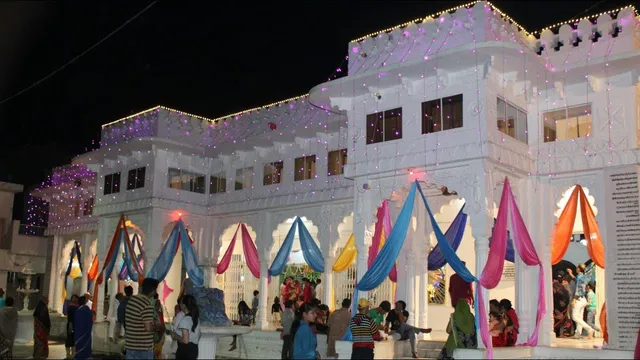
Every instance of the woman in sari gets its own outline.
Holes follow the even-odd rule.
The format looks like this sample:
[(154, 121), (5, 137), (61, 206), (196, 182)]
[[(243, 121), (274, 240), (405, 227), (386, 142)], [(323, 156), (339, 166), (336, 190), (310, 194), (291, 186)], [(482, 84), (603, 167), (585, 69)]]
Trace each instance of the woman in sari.
[(446, 330), (449, 335), (444, 347), (438, 358), (439, 359), (453, 359), (453, 353), (456, 348), (477, 348), (477, 338), (475, 326), (475, 318), (471, 311), (468, 303), (465, 299), (461, 299), (457, 302), (454, 313), (451, 316), (449, 323)]
[(572, 337), (575, 330), (572, 321), (569, 316), (569, 310), (570, 298), (569, 293), (563, 285), (559, 282), (554, 281), (553, 286), (554, 308), (554, 330), (557, 337)]
[(87, 299), (84, 295), (79, 298), (79, 306), (75, 313), (74, 325), (75, 347), (75, 360), (85, 360), (90, 358), (92, 354), (92, 337), (93, 313), (87, 304)]
[(78, 295), (72, 295), (67, 308), (67, 316), (66, 337), (65, 344), (66, 354), (67, 358), (73, 358), (75, 354), (75, 346), (74, 329), (74, 325), (75, 313), (78, 308)]
[(48, 358), (49, 352), (49, 348), (48, 343), (51, 326), (51, 324), (46, 300), (40, 300), (37, 305), (33, 313), (34, 321), (34, 344), (33, 357), (36, 359), (44, 359)]

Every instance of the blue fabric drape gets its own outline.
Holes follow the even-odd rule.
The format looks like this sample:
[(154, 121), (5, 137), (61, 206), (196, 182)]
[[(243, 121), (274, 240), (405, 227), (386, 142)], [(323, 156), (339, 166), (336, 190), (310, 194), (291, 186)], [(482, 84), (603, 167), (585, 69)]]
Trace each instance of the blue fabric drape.
[(276, 276), (282, 273), (288, 261), (289, 257), (293, 244), (295, 236), (295, 232), (297, 227), (297, 221), (294, 221), (283, 242), (280, 249), (277, 254), (269, 270), (269, 276)]
[(417, 182), (413, 183), (405, 202), (391, 231), (387, 238), (385, 243), (368, 270), (358, 282), (356, 289), (362, 291), (369, 291), (374, 289), (382, 283), (391, 271), (402, 248), (406, 236), (413, 211)]
[(182, 246), (183, 265), (186, 269), (189, 277), (195, 286), (200, 287), (204, 286), (204, 277), (202, 269), (198, 267), (197, 260), (197, 256), (190, 241), (186, 228), (181, 218), (176, 223), (162, 249), (158, 258), (149, 271), (147, 277), (161, 281), (165, 279), (172, 265), (176, 254), (176, 250), (178, 245)]
[[(457, 251), (463, 237), (467, 219), (467, 215), (463, 211), (466, 204), (463, 205), (444, 235), (454, 251)], [(440, 269), (447, 264), (447, 262), (438, 244), (429, 252), (428, 261), (428, 270), (432, 271)]]
[[(118, 256), (111, 256), (110, 262), (107, 265), (104, 269), (104, 274), (106, 274), (107, 278), (111, 276), (114, 267), (118, 258)], [(118, 235), (118, 239), (116, 240), (115, 249), (116, 252), (119, 251), (121, 245), (123, 241), (125, 235), (124, 233), (124, 229), (120, 229)]]
[[(515, 259), (515, 251), (513, 239), (511, 237), (510, 231), (507, 231), (507, 248), (505, 258), (505, 260), (514, 263)], [(489, 246), (491, 246), (493, 236), (489, 238)], [(494, 226), (495, 228), (496, 219), (494, 219)], [(493, 228), (492, 230), (492, 235), (493, 233)]]
[(301, 247), (305, 261), (314, 271), (322, 273), (324, 272), (324, 259), (321, 251), (313, 239), (308, 230), (301, 219), (298, 216), (297, 220), (298, 230)]
[[(137, 273), (133, 267), (131, 259), (129, 256), (127, 251), (124, 252), (124, 258), (120, 267), (119, 276), (119, 280), (126, 280), (128, 276), (134, 281), (138, 281), (137, 277)], [(145, 253), (139, 238), (137, 234), (134, 234), (132, 241), (132, 248), (135, 252), (136, 246), (138, 249), (138, 254), (136, 257), (139, 266), (141, 270), (144, 270), (143, 265), (143, 261)], [(129, 274), (131, 273), (135, 273), (135, 275), (130, 277)], [(132, 272), (128, 271), (132, 268)]]
[[(131, 255), (130, 255), (128, 250), (125, 248), (128, 246), (125, 246), (124, 257), (124, 266), (126, 267), (126, 271), (125, 278), (127, 276), (137, 283), (138, 279), (138, 275), (132, 263), (132, 257), (135, 257)], [(123, 275), (122, 272), (121, 275)]]

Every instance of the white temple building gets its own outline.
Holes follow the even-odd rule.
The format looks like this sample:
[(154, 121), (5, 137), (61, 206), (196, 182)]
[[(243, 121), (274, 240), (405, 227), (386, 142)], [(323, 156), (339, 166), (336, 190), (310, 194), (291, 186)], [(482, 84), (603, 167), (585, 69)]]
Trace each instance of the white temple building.
[[(640, 279), (638, 238), (626, 239), (619, 228), (640, 232), (640, 219), (637, 215), (640, 144), (640, 23), (633, 6), (569, 21), (531, 34), (488, 2), (475, 2), (356, 39), (348, 44), (349, 59), (347, 76), (313, 87), (308, 94), (212, 119), (160, 106), (103, 125), (100, 148), (74, 158), (73, 164), (55, 171), (66, 174), (33, 194), (50, 202), (49, 234), (55, 238), (49, 293), (51, 309), (62, 312), (62, 289), (71, 249), (78, 241), (85, 270), (66, 292), (80, 293), (90, 285), (86, 272), (97, 253), (100, 269), (120, 216), (125, 215), (130, 235), (140, 237), (145, 265), (154, 263), (176, 219), (182, 218), (191, 233), (208, 286), (224, 289), (227, 314), (234, 318), (239, 300), (251, 301), (253, 290), (261, 291), (256, 331), (245, 337), (263, 349), (249, 358), (279, 356), (280, 342), (269, 314), (274, 297), (279, 295), (280, 281), (268, 281), (267, 272), (295, 217), (300, 217), (323, 253), (322, 302), (334, 308), (353, 294), (355, 281), (365, 274), (377, 208), (388, 199), (393, 223), (413, 182), (418, 179), (444, 232), (464, 204), (468, 220), (458, 254), (477, 277), (484, 268), (504, 181), (507, 177), (544, 267), (547, 313), (542, 322), (538, 347), (504, 349), (503, 357), (550, 357), (550, 346), (575, 347), (557, 342), (553, 331), (552, 254), (554, 227), (575, 185), (581, 185), (589, 196), (606, 249), (606, 271), (598, 267), (595, 271), (599, 308), (606, 300), (610, 356), (630, 359), (640, 323), (640, 307), (624, 307), (636, 290), (625, 288), (625, 282)], [(452, 308), (447, 290), (451, 267), (429, 272), (427, 258), (436, 241), (423, 204), (417, 200), (409, 230), (397, 263), (398, 285), (387, 280), (365, 296), (377, 304), (383, 300), (406, 300), (413, 325), (433, 328), (432, 340), (442, 340)], [(519, 343), (527, 341), (536, 323), (538, 268), (525, 265), (516, 254), (515, 264), (507, 264), (500, 285), (488, 292), (484, 300), (510, 298), (520, 318)], [(224, 274), (217, 274), (217, 266), (240, 223), (246, 225), (259, 253), (261, 278), (257, 279), (248, 271), (239, 239), (230, 266)], [(178, 256), (164, 284), (171, 290), (164, 303), (170, 318), (185, 271)], [(334, 273), (331, 268), (352, 233), (355, 237), (358, 257), (347, 271)], [(563, 259), (575, 264), (589, 261), (587, 247), (580, 242), (582, 223), (576, 220), (573, 241)], [(98, 313), (111, 317), (104, 311), (124, 282), (109, 280), (108, 291), (99, 291)], [(287, 272), (297, 276), (307, 271), (301, 264), (297, 240)], [(576, 357), (599, 358), (604, 350), (571, 350)], [(93, 327), (100, 338), (106, 335), (106, 323)], [(468, 352), (456, 357), (479, 358), (480, 352)], [(630, 215), (624, 212), (629, 203), (637, 209)], [(620, 173), (629, 184), (620, 189)]]

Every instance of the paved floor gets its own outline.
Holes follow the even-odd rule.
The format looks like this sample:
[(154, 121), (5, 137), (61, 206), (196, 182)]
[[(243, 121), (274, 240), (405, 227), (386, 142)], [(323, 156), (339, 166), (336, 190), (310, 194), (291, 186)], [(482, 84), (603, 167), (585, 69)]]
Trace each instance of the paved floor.
[[(50, 342), (49, 347), (49, 359), (65, 359), (66, 355), (66, 351), (63, 342)], [(28, 359), (32, 358), (33, 351), (33, 347), (32, 343), (27, 345), (15, 345), (13, 351), (13, 355), (15, 359)], [(115, 359), (119, 357), (111, 356), (94, 356), (94, 358), (99, 359)]]

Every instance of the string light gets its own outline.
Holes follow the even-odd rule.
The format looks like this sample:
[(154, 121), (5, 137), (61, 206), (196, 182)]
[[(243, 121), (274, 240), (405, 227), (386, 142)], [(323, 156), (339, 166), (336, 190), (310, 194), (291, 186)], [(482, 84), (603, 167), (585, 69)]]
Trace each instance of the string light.
[(578, 19), (574, 19), (563, 21), (534, 32), (531, 34), (536, 35), (540, 34), (544, 31), (554, 29), (566, 24), (571, 24), (578, 23), (584, 20), (590, 20), (594, 18), (597, 18), (603, 15), (607, 15), (616, 14), (631, 7), (634, 13), (634, 17), (637, 17), (638, 15), (636, 8), (632, 5), (628, 5), (614, 10), (605, 11), (598, 14), (589, 15)]

